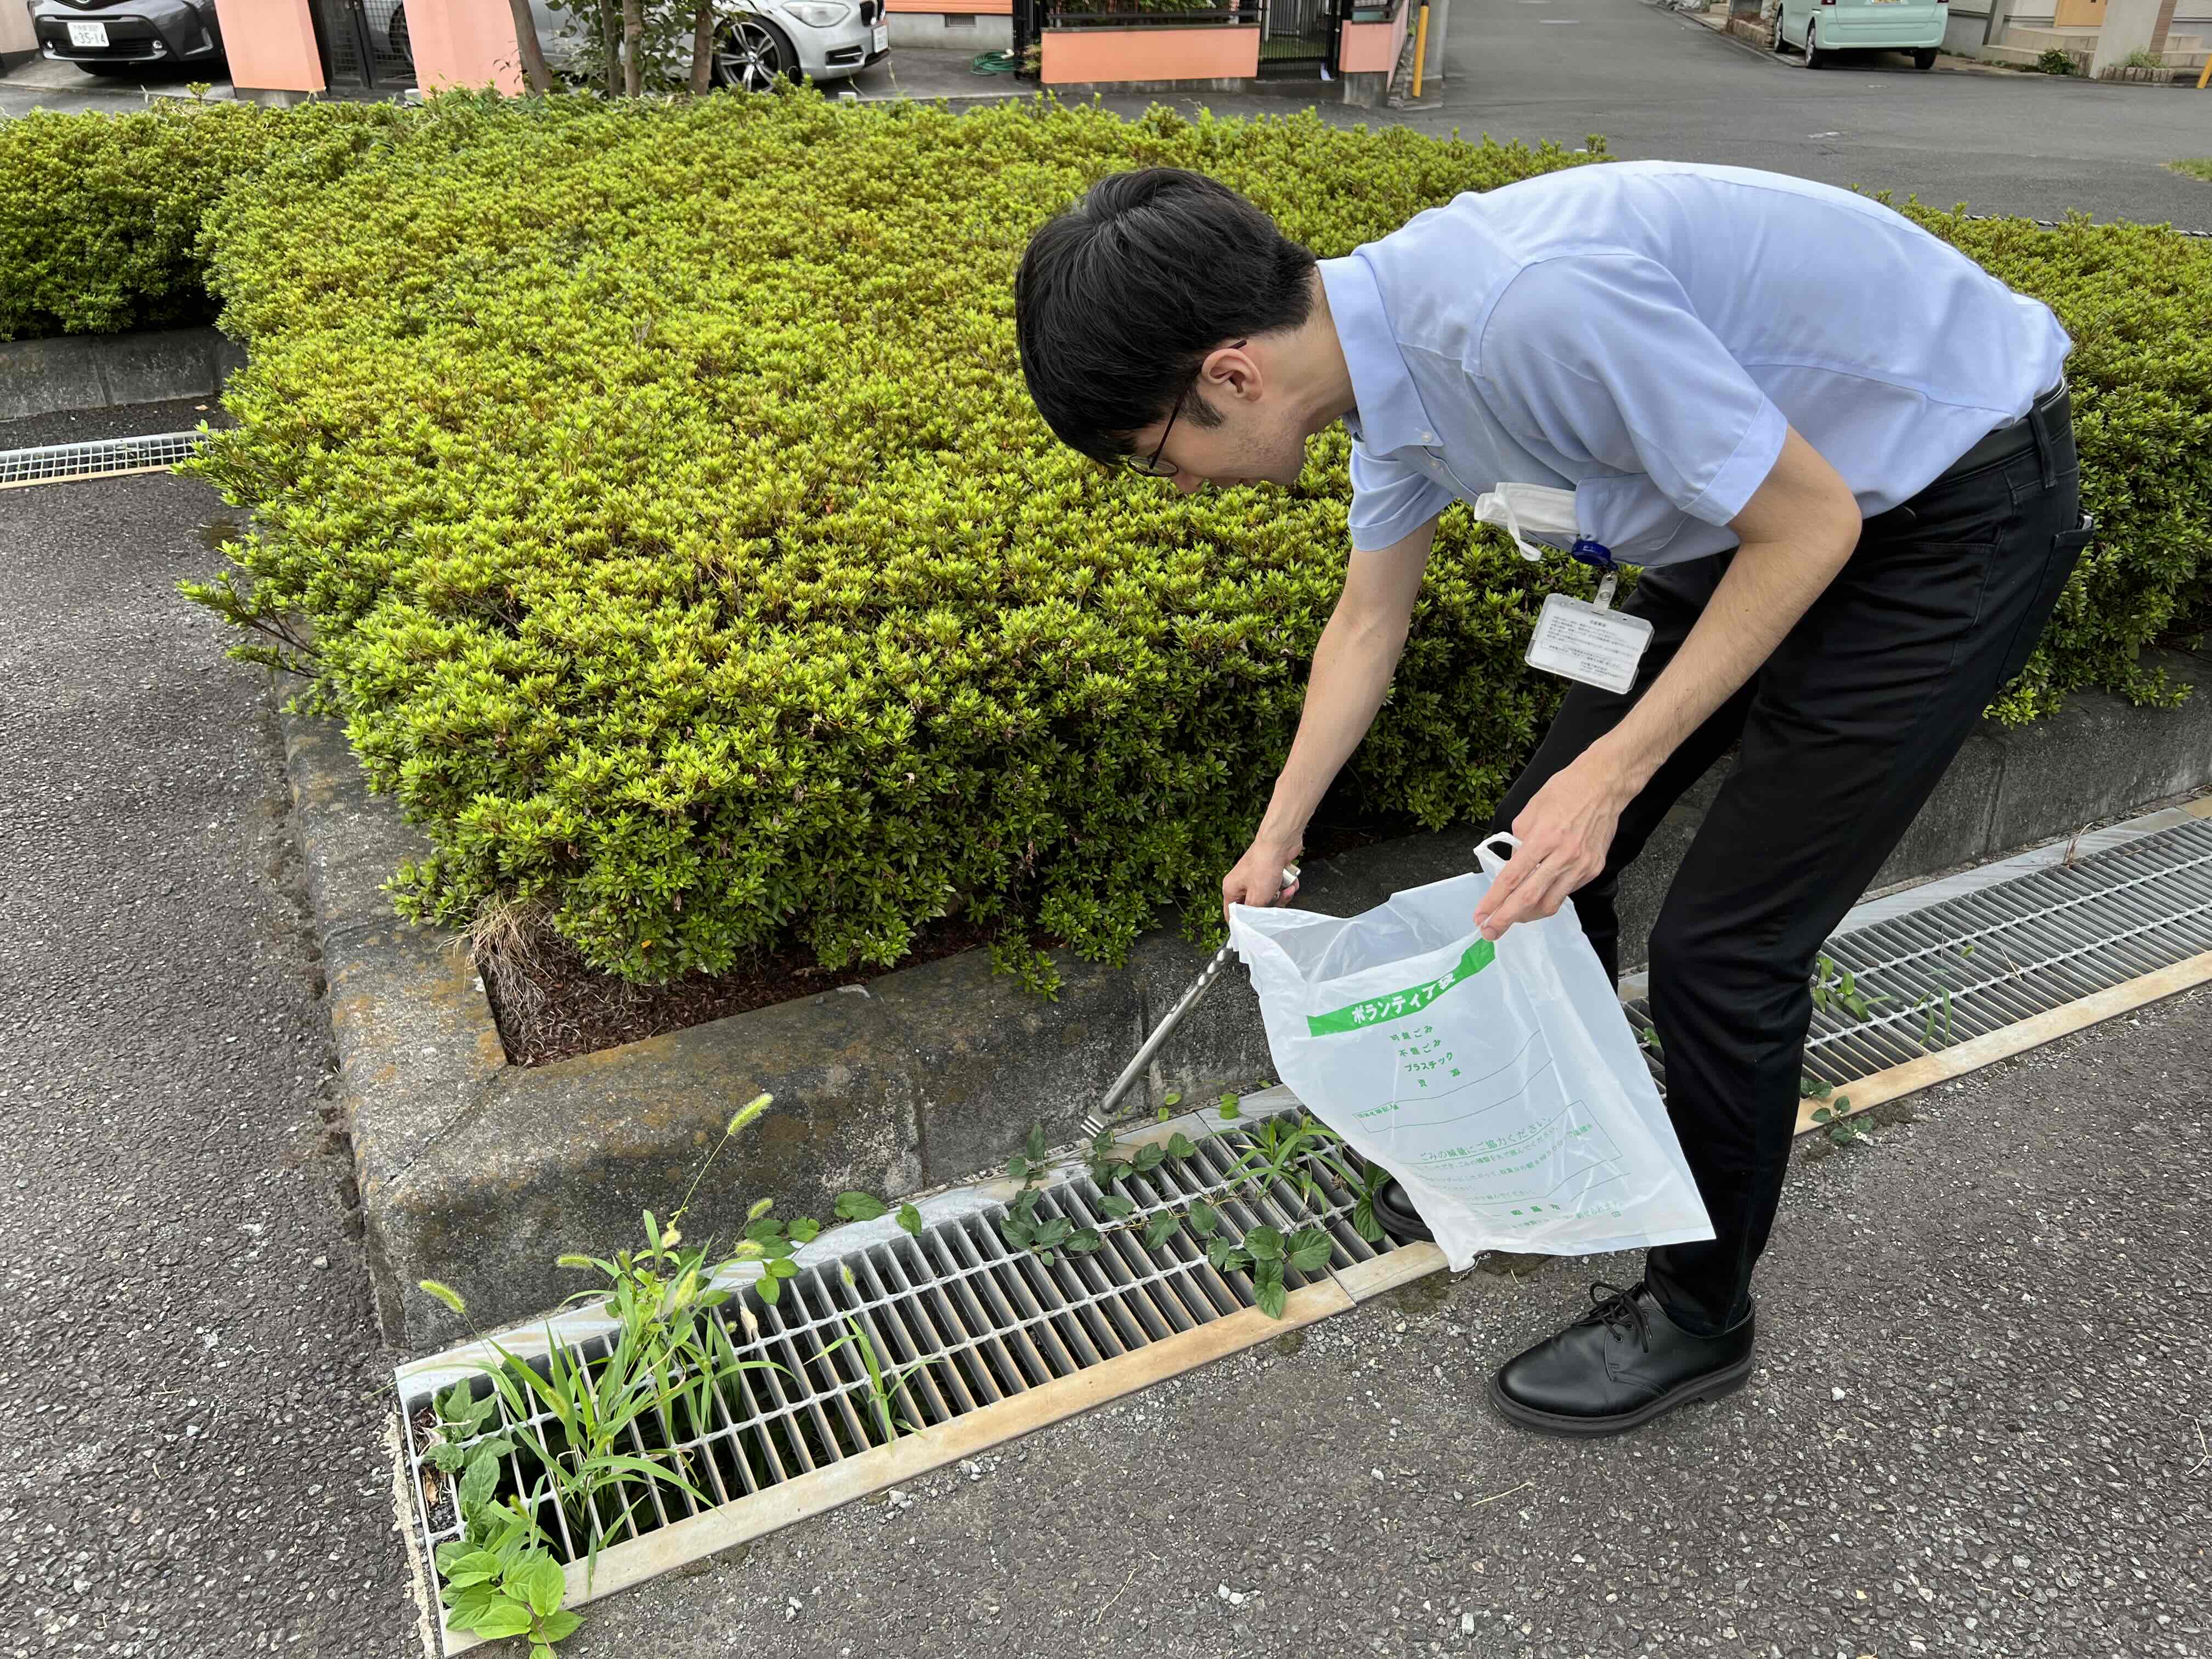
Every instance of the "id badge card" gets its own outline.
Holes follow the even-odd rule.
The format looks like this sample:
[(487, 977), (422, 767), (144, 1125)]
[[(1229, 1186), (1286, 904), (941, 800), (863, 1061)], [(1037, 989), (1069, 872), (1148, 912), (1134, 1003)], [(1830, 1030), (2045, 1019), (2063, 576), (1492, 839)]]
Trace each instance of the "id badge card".
[(1554, 592), (1545, 599), (1524, 659), (1530, 666), (1622, 695), (1632, 690), (1640, 660), (1655, 632), (1650, 621)]

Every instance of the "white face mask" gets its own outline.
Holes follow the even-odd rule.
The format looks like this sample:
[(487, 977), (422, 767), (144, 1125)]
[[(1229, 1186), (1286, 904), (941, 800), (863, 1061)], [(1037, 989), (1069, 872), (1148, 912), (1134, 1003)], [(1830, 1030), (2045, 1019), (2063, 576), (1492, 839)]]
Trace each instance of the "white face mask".
[(1501, 483), (1492, 491), (1482, 494), (1471, 505), (1477, 520), (1505, 528), (1526, 560), (1537, 562), (1553, 550), (1531, 544), (1523, 533), (1559, 536), (1572, 544), (1578, 537), (1575, 491), (1517, 483)]

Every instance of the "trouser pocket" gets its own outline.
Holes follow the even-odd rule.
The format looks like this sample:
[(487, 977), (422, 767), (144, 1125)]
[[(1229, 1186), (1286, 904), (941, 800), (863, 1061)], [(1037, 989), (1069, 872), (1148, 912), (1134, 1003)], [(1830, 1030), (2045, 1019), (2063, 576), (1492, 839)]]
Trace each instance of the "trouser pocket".
[(2082, 552), (2094, 538), (2096, 526), (2094, 516), (2083, 511), (2076, 528), (2053, 535), (2039, 586), (2021, 623), (1999, 676), (1999, 685), (2008, 685), (2025, 667), (2039, 642), (2045, 629)]

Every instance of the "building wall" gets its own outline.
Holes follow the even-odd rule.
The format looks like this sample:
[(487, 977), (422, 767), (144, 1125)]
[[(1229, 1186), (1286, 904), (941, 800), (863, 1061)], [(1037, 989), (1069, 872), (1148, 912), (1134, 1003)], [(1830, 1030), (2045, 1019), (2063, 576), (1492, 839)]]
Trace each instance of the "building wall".
[(451, 88), (493, 88), (504, 94), (518, 94), (525, 89), (512, 14), (506, 0), (408, 0), (409, 38), (419, 83), (425, 91)]
[(36, 41), (29, 20), (27, 0), (0, 0), (0, 65), (10, 66), (36, 54)]
[(1049, 29), (1043, 32), (1041, 80), (1047, 84), (1224, 79), (1257, 75), (1261, 31), (1257, 27), (1216, 27), (1073, 29)]
[(215, 0), (233, 84), (242, 90), (307, 94), (325, 88), (307, 0)]

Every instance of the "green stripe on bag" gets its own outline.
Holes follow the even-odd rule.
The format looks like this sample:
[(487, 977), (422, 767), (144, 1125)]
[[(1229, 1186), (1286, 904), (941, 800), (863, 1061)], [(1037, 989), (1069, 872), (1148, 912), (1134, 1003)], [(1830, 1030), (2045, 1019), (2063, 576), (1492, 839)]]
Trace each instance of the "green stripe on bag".
[(1419, 1012), (1455, 986), (1492, 963), (1496, 955), (1493, 943), (1480, 939), (1468, 948), (1456, 965), (1431, 981), (1365, 1000), (1328, 1013), (1307, 1017), (1310, 1035), (1316, 1036), (1363, 1029), (1378, 1022)]

